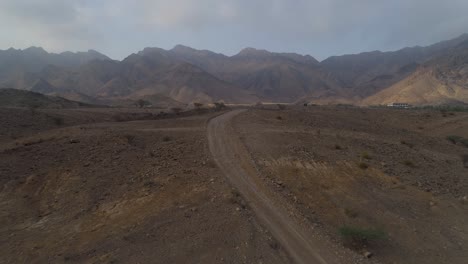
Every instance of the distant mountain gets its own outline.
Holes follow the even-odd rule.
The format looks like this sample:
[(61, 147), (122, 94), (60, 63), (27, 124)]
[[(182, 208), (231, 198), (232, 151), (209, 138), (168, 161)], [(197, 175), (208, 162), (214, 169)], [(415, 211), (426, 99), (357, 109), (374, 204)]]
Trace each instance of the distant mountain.
[(129, 102), (152, 97), (169, 98), (175, 102), (182, 103), (224, 101), (230, 103), (250, 103), (259, 101), (278, 102), (308, 102), (322, 104), (349, 103), (356, 104), (378, 104), (393, 101), (402, 101), (419, 104), (468, 102), (465, 93), (467, 70), (466, 45), (468, 33), (457, 38), (425, 47), (413, 47), (391, 52), (375, 51), (352, 55), (334, 56), (320, 62), (311, 56), (292, 53), (278, 53), (251, 48), (244, 49), (234, 56), (229, 56), (179, 45), (170, 50), (158, 48), (146, 48), (120, 61), (115, 61), (95, 51), (54, 54), (35, 47), (24, 50), (12, 50), (0, 51), (0, 87), (9, 87), (29, 90), (95, 104)]
[(69, 108), (90, 107), (91, 105), (86, 104), (79, 102), (68, 100), (60, 97), (50, 96), (46, 96), (42, 94), (29, 91), (20, 90), (14, 89), (5, 89), (0, 89), (0, 107), (17, 107), (40, 108)]
[(257, 95), (261, 100), (272, 101), (292, 102), (301, 97), (316, 93), (321, 93), (339, 87), (333, 79), (329, 79), (326, 75), (318, 66), (318, 61), (309, 55), (304, 56), (292, 53), (274, 53), (263, 50), (248, 48), (231, 57), (207, 51), (201, 51), (178, 45), (167, 53), (171, 56), (198, 66), (218, 78), (234, 84), (247, 90), (251, 93)]
[(20, 89), (29, 89), (37, 80), (39, 72), (43, 70), (46, 67), (52, 65), (61, 68), (72, 68), (81, 66), (93, 60), (110, 60), (108, 57), (94, 50), (90, 50), (87, 52), (80, 52), (74, 53), (70, 52), (66, 52), (58, 54), (46, 52), (44, 49), (37, 47), (31, 47), (23, 50), (18, 50), (11, 48), (7, 50), (0, 50), (0, 87), (10, 87)]
[(442, 42), (426, 47), (418, 47), (406, 48), (392, 52), (385, 52), (375, 51), (352, 55), (336, 56), (331, 57), (321, 62), (320, 65), (333, 76), (339, 80), (344, 88), (351, 90), (354, 95), (365, 97), (371, 95), (404, 79), (414, 72), (419, 65), (433, 58), (443, 54), (468, 39), (468, 33), (451, 40)]
[(468, 37), (466, 40), (447, 50), (445, 54), (440, 55), (424, 63), (420, 66), (411, 74), (399, 82), (365, 99), (362, 104), (372, 105), (387, 104), (394, 102), (404, 102), (416, 105), (455, 104), (464, 104), (468, 103)]

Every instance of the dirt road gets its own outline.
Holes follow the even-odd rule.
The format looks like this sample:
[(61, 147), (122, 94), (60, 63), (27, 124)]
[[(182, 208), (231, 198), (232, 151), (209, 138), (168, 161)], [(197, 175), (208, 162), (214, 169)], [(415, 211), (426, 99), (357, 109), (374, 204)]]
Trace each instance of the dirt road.
[(242, 195), (262, 223), (267, 228), (296, 263), (340, 263), (336, 255), (323, 240), (301, 226), (294, 221), (289, 213), (271, 194), (261, 179), (251, 159), (249, 154), (235, 133), (230, 122), (233, 117), (241, 113), (246, 110), (235, 110), (217, 117), (211, 120), (208, 125), (208, 138), (210, 150), (217, 164), (232, 184)]

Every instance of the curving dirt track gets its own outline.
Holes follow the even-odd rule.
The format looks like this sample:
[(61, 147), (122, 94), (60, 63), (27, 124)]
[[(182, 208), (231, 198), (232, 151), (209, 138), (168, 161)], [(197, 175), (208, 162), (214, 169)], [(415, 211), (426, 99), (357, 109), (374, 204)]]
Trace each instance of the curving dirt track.
[(255, 213), (258, 218), (273, 235), (296, 263), (318, 263), (323, 264), (340, 263), (337, 257), (324, 241), (296, 223), (285, 208), (272, 197), (271, 193), (263, 183), (247, 151), (233, 129), (231, 123), (231, 119), (246, 110), (235, 110), (219, 116), (211, 120), (208, 124), (208, 135), (209, 147), (215, 161), (234, 187), (239, 191)]

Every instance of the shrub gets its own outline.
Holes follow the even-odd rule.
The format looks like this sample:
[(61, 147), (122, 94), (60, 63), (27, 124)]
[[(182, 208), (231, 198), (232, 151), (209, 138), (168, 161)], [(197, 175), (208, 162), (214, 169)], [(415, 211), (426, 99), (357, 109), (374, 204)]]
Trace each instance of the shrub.
[(403, 145), (405, 145), (411, 148), (413, 148), (414, 145), (413, 144), (408, 142), (404, 140), (402, 140), (399, 142)]
[(336, 144), (334, 148), (337, 150), (341, 150), (342, 148), (340, 145)]
[(277, 116), (276, 118), (277, 120), (281, 120), (284, 119), (280, 116)]
[(133, 135), (127, 134), (123, 136), (125, 137), (125, 140), (126, 138), (128, 144), (132, 144), (134, 142), (135, 136)]
[(364, 170), (369, 168), (369, 165), (363, 162), (361, 162), (358, 164), (359, 168)]
[(195, 102), (194, 105), (195, 109), (200, 110), (203, 106), (203, 104), (201, 103)]
[(463, 138), (463, 137), (452, 135), (451, 136), (447, 136), (446, 139), (454, 144), (460, 144), (466, 147), (468, 147), (468, 139)]
[(353, 210), (354, 209), (345, 208), (345, 210), (344, 211), (347, 216), (351, 218), (355, 218), (359, 215), (357, 211)]
[(364, 151), (361, 155), (362, 158), (369, 160), (371, 159), (371, 155), (370, 157), (369, 153), (365, 152)]
[(142, 99), (138, 99), (136, 103), (139, 108), (142, 108), (148, 104), (150, 104)]
[(165, 136), (161, 139), (165, 142), (167, 142), (171, 141), (171, 138), (169, 136)]
[(53, 120), (55, 125), (60, 126), (64, 124), (64, 119), (61, 117), (54, 117), (52, 118)]
[(468, 155), (463, 155), (462, 158), (463, 164), (465, 168), (468, 168)]
[(344, 226), (338, 229), (341, 236), (345, 241), (347, 243), (356, 248), (361, 248), (366, 246), (372, 241), (379, 240), (387, 238), (386, 232), (380, 229), (373, 229), (361, 228), (349, 226)]
[(226, 108), (226, 105), (222, 102), (215, 102), (214, 104), (216, 112), (217, 111), (218, 111), (222, 110)]
[(403, 164), (406, 166), (411, 167), (415, 167), (414, 163), (413, 162), (409, 160), (405, 160), (404, 162), (403, 160)]

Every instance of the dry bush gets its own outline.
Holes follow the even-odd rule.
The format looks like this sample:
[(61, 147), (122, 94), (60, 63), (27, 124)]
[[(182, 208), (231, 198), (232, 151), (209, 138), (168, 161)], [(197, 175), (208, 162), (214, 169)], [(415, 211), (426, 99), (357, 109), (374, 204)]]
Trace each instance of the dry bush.
[(372, 241), (381, 240), (387, 238), (386, 232), (381, 229), (369, 228), (363, 228), (348, 226), (344, 226), (339, 228), (339, 232), (344, 241), (345, 245), (354, 249), (362, 249), (368, 246)]
[(359, 168), (364, 170), (369, 168), (369, 165), (363, 162), (360, 162), (358, 165)]
[(406, 166), (414, 168), (415, 166), (415, 165), (412, 161), (408, 160), (404, 160), (406, 161), (401, 162)]
[(364, 151), (361, 155), (361, 157), (368, 160), (372, 159), (369, 153)]

